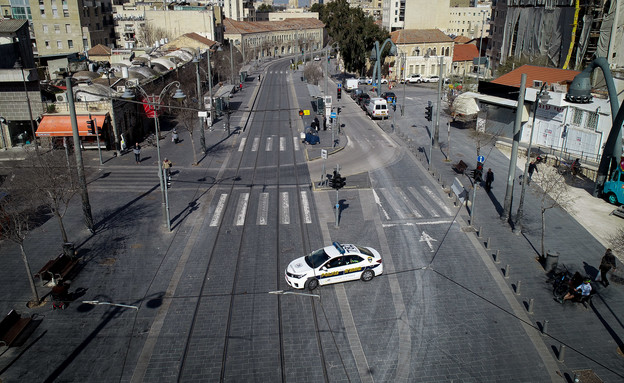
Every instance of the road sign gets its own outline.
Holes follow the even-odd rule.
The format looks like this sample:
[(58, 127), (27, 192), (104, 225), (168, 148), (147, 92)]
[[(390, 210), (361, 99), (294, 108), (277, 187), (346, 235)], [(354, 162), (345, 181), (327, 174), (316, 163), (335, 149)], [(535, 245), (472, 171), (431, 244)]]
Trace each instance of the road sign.
[(485, 157), (481, 155), (477, 157), (477, 161), (483, 163), (485, 161)]
[(337, 83), (337, 87), (339, 90), (342, 86), (342, 84), (341, 83)]
[(321, 156), (323, 159), (327, 159), (328, 158), (328, 154), (326, 149), (321, 149)]
[(304, 110), (303, 109), (303, 114), (307, 116), (311, 115), (310, 114), (310, 110), (306, 110), (308, 109)]
[(336, 112), (331, 112), (330, 117), (332, 118), (336, 118)]
[(198, 111), (198, 117), (203, 118), (209, 117), (208, 116), (208, 112), (206, 111)]

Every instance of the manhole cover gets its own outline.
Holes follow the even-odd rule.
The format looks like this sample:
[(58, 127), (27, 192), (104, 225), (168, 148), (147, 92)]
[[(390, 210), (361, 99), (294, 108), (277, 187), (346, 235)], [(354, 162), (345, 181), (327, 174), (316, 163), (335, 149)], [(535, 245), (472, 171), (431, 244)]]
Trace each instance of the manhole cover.
[(603, 380), (598, 377), (591, 369), (588, 369), (584, 370), (573, 370), (573, 373), (579, 378), (580, 382), (587, 383), (603, 383)]

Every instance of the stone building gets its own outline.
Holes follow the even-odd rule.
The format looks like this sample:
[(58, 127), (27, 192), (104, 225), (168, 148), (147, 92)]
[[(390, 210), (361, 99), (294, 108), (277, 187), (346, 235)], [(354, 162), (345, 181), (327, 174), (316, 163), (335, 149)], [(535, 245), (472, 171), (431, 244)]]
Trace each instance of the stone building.
[[(438, 29), (413, 29), (409, 30), (400, 30), (391, 33), (391, 39), (398, 49), (397, 57), (404, 57), (405, 62), (403, 74), (398, 71), (393, 72), (394, 80), (400, 81), (413, 74), (419, 74), (425, 77), (439, 74), (439, 69), (440, 57), (443, 57), (444, 74), (450, 74), (453, 55), (454, 44), (453, 40)], [(394, 60), (391, 56), (389, 59)]]

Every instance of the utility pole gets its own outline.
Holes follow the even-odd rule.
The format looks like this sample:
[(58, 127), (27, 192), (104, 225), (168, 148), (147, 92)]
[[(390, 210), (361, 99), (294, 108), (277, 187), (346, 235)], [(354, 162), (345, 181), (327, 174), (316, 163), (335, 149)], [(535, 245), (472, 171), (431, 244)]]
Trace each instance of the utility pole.
[[(196, 81), (198, 104), (198, 111), (204, 111), (203, 102), (203, 95), (201, 89), (200, 74), (199, 67), (200, 61), (200, 57), (196, 57), (193, 61), (195, 61), (196, 65)], [(206, 152), (206, 147), (204, 127), (204, 121), (202, 116), (199, 119), (200, 125), (199, 123), (200, 137), (200, 146), (203, 154), (207, 153)]]
[(443, 77), (443, 70), (444, 62), (443, 64), (444, 56), (442, 55), (440, 57), (439, 66), (438, 90), (436, 108), (435, 127), (433, 141), (433, 145), (435, 148), (439, 148), (439, 124), (440, 116), (441, 100)]
[(505, 221), (509, 221), (512, 204), (513, 190), (515, 178), (515, 173), (518, 153), (518, 149), (522, 128), (522, 116), (524, 108), (525, 89), (527, 76), (526, 74), (522, 74), (521, 79), (521, 83), (516, 111), (516, 116), (514, 124), (514, 132), (512, 144), (512, 150), (511, 152), (507, 185), (504, 202), (504, 210), (501, 219)]
[(82, 199), (82, 205), (85, 224), (91, 233), (94, 233), (94, 224), (89, 200), (81, 150), (80, 145), (80, 141), (74, 101), (73, 96), (73, 88), (70, 76), (66, 80), (67, 94), (73, 135), (74, 149), (76, 160), (78, 179), (78, 186), (79, 186)]

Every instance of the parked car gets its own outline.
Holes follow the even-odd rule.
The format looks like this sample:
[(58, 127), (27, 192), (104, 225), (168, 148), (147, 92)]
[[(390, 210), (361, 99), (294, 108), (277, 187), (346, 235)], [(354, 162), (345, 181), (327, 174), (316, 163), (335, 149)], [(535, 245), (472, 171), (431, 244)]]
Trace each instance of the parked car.
[(351, 93), (352, 99), (357, 101), (359, 97), (363, 92), (363, 90), (359, 89), (354, 89)]
[(419, 74), (411, 74), (410, 76), (406, 78), (406, 82), (411, 83), (409, 84), (419, 83), (423, 82), (423, 79), (421, 75)]
[(396, 96), (394, 92), (385, 92), (381, 94), (381, 98), (385, 99), (386, 100), (388, 104), (392, 104), (396, 102)]
[(388, 79), (386, 78), (382, 78), (381, 80), (381, 84), (388, 84)]
[(439, 82), (439, 76), (435, 75), (434, 75), (427, 78), (426, 77), (426, 82), (435, 83)]
[(347, 92), (350, 92), (355, 90), (358, 89), (358, 79), (352, 78), (348, 78), (350, 79), (346, 79), (344, 86)]
[(377, 118), (384, 118), (388, 116), (388, 105), (386, 100), (382, 98), (372, 98), (369, 102), (366, 107), (366, 112), (372, 119)]
[(320, 61), (321, 60), (319, 56), (315, 56), (314, 59), (314, 61)]
[(371, 84), (372, 80), (370, 78), (364, 77), (360, 77), (358, 81), (359, 84), (365, 84), (363, 85), (370, 84)]
[(361, 109), (365, 109), (364, 104), (367, 100), (370, 100), (370, 96), (368, 93), (364, 92), (362, 92), (358, 97), (356, 100), (356, 102), (363, 108)]

